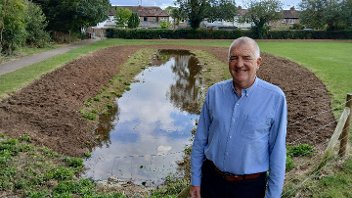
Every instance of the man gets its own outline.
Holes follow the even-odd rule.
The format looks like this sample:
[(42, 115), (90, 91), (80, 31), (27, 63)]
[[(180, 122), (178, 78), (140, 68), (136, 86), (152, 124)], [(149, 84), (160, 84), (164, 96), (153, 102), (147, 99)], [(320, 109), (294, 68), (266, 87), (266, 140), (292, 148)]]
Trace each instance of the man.
[(192, 197), (222, 197), (259, 198), (263, 197), (272, 198), (280, 198), (282, 191), (285, 172), (286, 150), (285, 142), (287, 123), (287, 108), (285, 96), (282, 90), (278, 87), (258, 78), (256, 73), (261, 63), (260, 51), (258, 45), (252, 38), (242, 37), (233, 41), (229, 49), (229, 70), (233, 79), (217, 83), (209, 88), (202, 110), (192, 150), (191, 168), (192, 176), (190, 193)]

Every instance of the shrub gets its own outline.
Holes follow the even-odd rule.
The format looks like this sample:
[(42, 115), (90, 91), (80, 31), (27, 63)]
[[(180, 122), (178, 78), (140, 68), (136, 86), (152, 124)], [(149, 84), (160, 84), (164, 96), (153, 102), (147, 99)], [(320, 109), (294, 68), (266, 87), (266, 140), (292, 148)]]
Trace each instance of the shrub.
[[(106, 37), (111, 38), (139, 39), (156, 39), (160, 38), (179, 39), (233, 39), (237, 38), (241, 36), (248, 36), (252, 38), (257, 38), (253, 31), (247, 30), (215, 30), (199, 29), (195, 30), (189, 29), (179, 29), (175, 30), (159, 29), (155, 30), (147, 29), (107, 29), (106, 32)], [(294, 30), (289, 31), (269, 31), (266, 36), (266, 38), (273, 39), (352, 39), (352, 31), (312, 31)]]
[(308, 156), (312, 155), (314, 151), (314, 147), (312, 145), (306, 144), (298, 144), (300, 145), (292, 146), (288, 146), (287, 149), (287, 155), (293, 157), (304, 156)]
[(163, 29), (168, 29), (171, 25), (172, 24), (168, 21), (161, 21), (160, 23), (160, 27)]

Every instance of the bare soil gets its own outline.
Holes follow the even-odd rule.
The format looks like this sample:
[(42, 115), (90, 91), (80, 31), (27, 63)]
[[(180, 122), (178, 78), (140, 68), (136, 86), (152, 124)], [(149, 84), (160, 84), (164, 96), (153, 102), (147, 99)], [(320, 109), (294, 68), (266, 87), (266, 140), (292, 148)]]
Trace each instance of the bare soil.
[[(101, 88), (119, 71), (119, 66), (125, 62), (135, 51), (145, 46), (120, 46), (101, 50), (76, 60), (52, 72), (45, 75), (25, 88), (0, 102), (0, 132), (16, 137), (24, 133), (28, 133), (38, 145), (43, 145), (53, 149), (57, 152), (73, 156), (80, 156), (98, 143), (94, 131), (95, 126), (80, 115), (79, 111), (85, 100), (96, 95)], [(321, 147), (330, 137), (336, 124), (330, 106), (330, 98), (325, 86), (313, 73), (293, 62), (266, 54), (263, 54), (264, 64), (259, 71), (259, 77), (278, 85), (283, 89), (287, 97), (289, 113), (289, 121), (287, 142), (295, 144), (302, 143), (309, 143)], [(227, 48), (201, 47), (177, 46), (153, 46), (153, 48), (164, 48), (201, 49), (213, 54), (221, 60), (227, 62)]]

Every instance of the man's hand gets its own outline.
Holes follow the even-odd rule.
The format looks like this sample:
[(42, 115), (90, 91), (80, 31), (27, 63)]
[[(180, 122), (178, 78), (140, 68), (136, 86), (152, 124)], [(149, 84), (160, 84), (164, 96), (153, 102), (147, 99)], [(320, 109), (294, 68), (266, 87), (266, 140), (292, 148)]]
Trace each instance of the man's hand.
[(201, 198), (200, 190), (200, 186), (191, 186), (190, 190), (190, 194), (191, 198)]

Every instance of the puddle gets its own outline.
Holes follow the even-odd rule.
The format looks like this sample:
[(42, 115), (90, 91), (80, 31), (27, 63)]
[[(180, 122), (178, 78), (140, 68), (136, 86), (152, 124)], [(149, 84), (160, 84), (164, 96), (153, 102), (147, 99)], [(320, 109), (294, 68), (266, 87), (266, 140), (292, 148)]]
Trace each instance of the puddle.
[(85, 161), (85, 166), (87, 170), (83, 176), (96, 180), (106, 180), (109, 178), (116, 178), (121, 181), (131, 181), (136, 184), (141, 184), (149, 186), (155, 186), (161, 184), (168, 175), (182, 176), (184, 174), (178, 168), (177, 162), (183, 160), (183, 150), (185, 146), (190, 144), (191, 132), (198, 117), (202, 83), (199, 73), (201, 69), (196, 58), (186, 51), (165, 50), (161, 52), (161, 59), (167, 57), (163, 64), (149, 67), (135, 77), (135, 83), (130, 85), (130, 90), (125, 92), (117, 101), (117, 107), (111, 111), (114, 112), (112, 117), (103, 117), (97, 132), (103, 136), (105, 140), (92, 153), (92, 157)]

